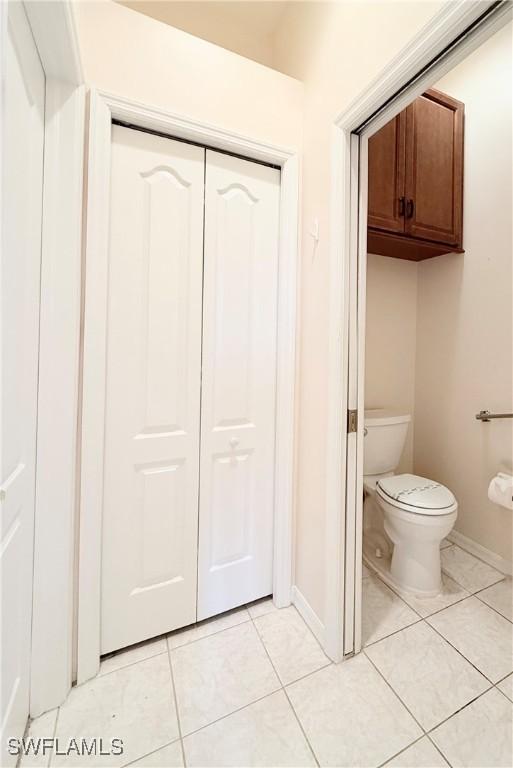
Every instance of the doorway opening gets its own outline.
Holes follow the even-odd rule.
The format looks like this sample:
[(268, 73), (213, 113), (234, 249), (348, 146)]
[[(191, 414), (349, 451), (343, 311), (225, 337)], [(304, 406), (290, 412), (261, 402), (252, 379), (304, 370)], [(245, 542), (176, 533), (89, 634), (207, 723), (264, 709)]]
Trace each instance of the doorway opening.
[[(389, 123), (395, 121), (394, 146), (403, 152), (417, 151), (419, 118), (432, 107), (443, 110), (438, 126), (452, 121), (452, 141), (458, 132), (458, 97), (447, 88), (442, 92), (442, 79), (511, 21), (511, 9), (505, 4), (493, 4), (484, 15), (454, 19), (447, 23), (446, 46), (441, 46), (438, 36), (424, 38), (425, 47), (410, 59), (396, 61), (336, 123), (336, 154), (333, 205), (335, 239), (332, 257), (332, 313), (330, 402), (335, 416), (329, 420), (328, 444), (332, 460), (328, 477), (328, 533), (333, 549), (343, 552), (337, 562), (338, 572), (333, 574), (334, 586), (329, 591), (328, 600), (340, 600), (334, 609), (339, 611), (338, 632), (330, 638), (337, 658), (348, 657), (362, 650), (362, 577), (365, 429), (365, 355), (367, 255), (371, 246), (376, 251), (385, 244), (389, 254), (380, 257), (392, 260), (390, 249), (394, 244), (404, 251), (396, 252), (395, 261), (409, 259), (404, 252), (407, 237), (421, 237), (424, 256), (417, 256), (421, 262), (427, 255), (440, 260), (449, 250), (456, 259), (465, 247), (459, 239), (458, 224), (452, 209), (449, 224), (437, 222), (437, 245), (432, 245), (433, 233), (424, 228), (421, 220), (427, 210), (415, 207), (416, 200), (408, 192), (415, 187), (416, 179), (409, 156), (410, 170), (404, 169), (404, 180), (393, 179), (404, 190), (392, 207), (389, 225), (403, 226), (402, 231), (380, 233), (378, 246), (375, 233), (368, 234), (368, 212), (370, 142), (381, 129), (393, 133)], [(452, 142), (453, 155), (447, 161), (451, 169), (452, 197), (458, 188), (456, 143)], [(409, 116), (395, 119), (419, 98), (421, 107)], [(338, 498), (345, 513), (341, 518), (332, 506)], [(376, 409), (386, 409), (387, 402), (377, 401), (371, 404)], [(415, 138), (408, 143), (407, 126), (413, 127)], [(340, 328), (348, 343), (339, 347)], [(447, 497), (443, 502), (448, 510), (451, 505)], [(387, 490), (393, 496), (397, 489), (391, 487)], [(382, 548), (378, 541), (373, 553)], [(391, 415), (407, 416), (409, 412)], [(429, 92), (434, 88), (442, 93)]]

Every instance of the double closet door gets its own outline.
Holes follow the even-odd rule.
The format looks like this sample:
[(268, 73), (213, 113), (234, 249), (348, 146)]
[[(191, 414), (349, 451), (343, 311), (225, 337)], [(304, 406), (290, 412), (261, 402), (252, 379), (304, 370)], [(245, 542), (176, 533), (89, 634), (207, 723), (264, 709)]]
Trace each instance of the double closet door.
[(112, 134), (111, 192), (102, 552), (102, 598), (101, 653), (105, 653), (204, 619), (272, 592), (278, 252), (280, 176), (279, 170), (182, 142), (115, 125)]

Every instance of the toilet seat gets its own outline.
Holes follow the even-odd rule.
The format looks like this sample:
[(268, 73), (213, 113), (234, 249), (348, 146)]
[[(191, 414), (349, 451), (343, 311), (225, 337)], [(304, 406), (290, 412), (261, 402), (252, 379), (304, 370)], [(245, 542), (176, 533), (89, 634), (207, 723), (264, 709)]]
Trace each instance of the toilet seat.
[(449, 515), (457, 509), (456, 499), (448, 488), (436, 482), (426, 478), (410, 474), (403, 474), (380, 478), (376, 485), (376, 494), (391, 507), (416, 516), (436, 516)]

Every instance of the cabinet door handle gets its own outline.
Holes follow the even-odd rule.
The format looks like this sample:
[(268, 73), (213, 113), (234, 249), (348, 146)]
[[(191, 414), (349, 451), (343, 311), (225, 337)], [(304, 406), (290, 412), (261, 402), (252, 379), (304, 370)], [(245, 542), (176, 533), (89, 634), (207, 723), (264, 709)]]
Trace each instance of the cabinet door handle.
[(410, 219), (411, 218), (413, 217), (414, 209), (414, 203), (413, 199), (408, 199), (406, 206), (406, 218)]
[(399, 197), (399, 216), (404, 216), (405, 214), (405, 198), (406, 197), (403, 196)]

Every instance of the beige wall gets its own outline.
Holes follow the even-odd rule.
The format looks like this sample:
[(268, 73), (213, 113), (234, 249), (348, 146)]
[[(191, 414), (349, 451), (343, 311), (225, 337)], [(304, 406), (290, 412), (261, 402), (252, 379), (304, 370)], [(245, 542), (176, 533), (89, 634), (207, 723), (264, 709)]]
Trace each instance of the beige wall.
[(76, 4), (76, 19), (86, 81), (104, 90), (235, 131), (255, 139), (299, 149), (301, 145), (303, 96), (303, 85), (296, 80), (236, 54), (108, 0), (80, 0)]
[(513, 412), (512, 298), (512, 28), (509, 24), (435, 86), (465, 103), (464, 254), (443, 256), (419, 263), (418, 333), (416, 383), (414, 463), (416, 472), (442, 482), (452, 489), (459, 502), (458, 531), (511, 561), (513, 514), (487, 501), (487, 486), (492, 476), (501, 468), (512, 471), (512, 422), (504, 420), (481, 425), (473, 417), (480, 409)]
[[(280, 35), (276, 37), (276, 64), (282, 69), (304, 79), (305, 91), (302, 222), (300, 371), (299, 376), (296, 519), (296, 584), (322, 622), (325, 616), (325, 562), (326, 540), (325, 515), (327, 403), (328, 379), (328, 348), (329, 244), (330, 160), (333, 120), (443, 4), (426, 2), (343, 2), (345, 3), (295, 4), (286, 18)], [(315, 218), (319, 218), (320, 238), (315, 253), (309, 231)]]
[(414, 430), (416, 338), (417, 312), (417, 286), (418, 266), (416, 262), (369, 254), (367, 264), (366, 346), (365, 355), (365, 408), (393, 408), (411, 415), (412, 421), (398, 471), (413, 472), (413, 438)]
[[(300, 147), (303, 141), (301, 283), (298, 388), (295, 582), (322, 622), (325, 615), (325, 498), (328, 350), (327, 346), (329, 278), (328, 259), (329, 247), (330, 157), (333, 120), (439, 8), (443, 2), (386, 2), (292, 3), (275, 38), (275, 66), (304, 80), (304, 86), (293, 79), (114, 3), (78, 3), (77, 24), (87, 81), (103, 89), (225, 127), (276, 144)], [(320, 221), (320, 240), (315, 252), (308, 232), (315, 217)]]
[(179, 29), (270, 67), (274, 64), (274, 30), (288, 3), (272, 0), (261, 2), (254, 0), (174, 0), (167, 2), (160, 0), (115, 0), (122, 4)]

